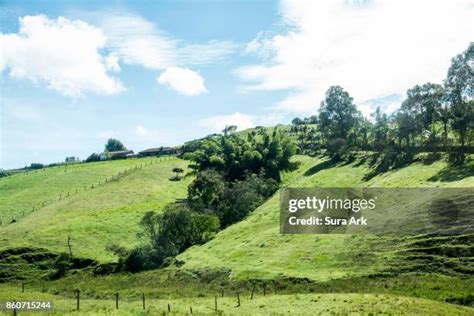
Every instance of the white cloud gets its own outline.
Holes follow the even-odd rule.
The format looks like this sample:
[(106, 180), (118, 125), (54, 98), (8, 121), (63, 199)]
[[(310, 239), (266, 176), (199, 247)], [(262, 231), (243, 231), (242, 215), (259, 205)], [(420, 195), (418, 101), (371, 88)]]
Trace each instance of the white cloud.
[(233, 125), (238, 127), (238, 130), (241, 130), (254, 127), (256, 125), (254, 122), (255, 117), (250, 115), (243, 114), (238, 112), (228, 115), (219, 115), (210, 117), (199, 121), (198, 125), (207, 129), (212, 132), (220, 132), (227, 126)]
[(107, 69), (112, 70), (110, 71), (120, 72), (121, 70), (119, 63), (118, 64), (119, 59), (117, 55), (113, 54), (109, 54), (109, 55), (105, 57), (104, 61)]
[[(93, 93), (110, 95), (124, 90), (123, 84), (109, 73), (121, 71), (120, 64), (136, 65), (155, 70), (166, 70), (172, 67), (183, 67), (214, 63), (230, 55), (238, 48), (234, 42), (213, 40), (203, 43), (186, 43), (167, 34), (151, 22), (140, 16), (126, 13), (86, 13), (81, 16), (90, 23), (78, 19), (72, 20), (62, 17), (51, 19), (44, 15), (20, 17), (20, 29), (18, 33), (0, 34), (0, 71), (8, 70), (11, 78), (30, 80), (37, 84), (44, 82), (49, 88), (71, 97), (78, 97), (86, 93)], [(196, 72), (194, 77), (201, 77)]]
[(173, 67), (168, 67), (158, 78), (157, 76), (157, 81), (159, 84), (167, 86), (176, 91), (182, 94), (190, 96), (198, 95), (207, 92), (207, 91), (204, 85), (204, 80), (199, 73), (193, 71), (187, 68)]
[(1, 51), (0, 60), (0, 71), (7, 70), (10, 77), (17, 79), (28, 79), (37, 84), (44, 82), (49, 88), (67, 96), (78, 97), (85, 93), (89, 92), (108, 95), (117, 93), (123, 90), (122, 84), (106, 72), (110, 69), (117, 70), (118, 64), (112, 62), (111, 57), (103, 57), (99, 51), (105, 47), (106, 39), (101, 30), (82, 21), (63, 18), (51, 19), (43, 15), (20, 17), (20, 33), (0, 34)]
[(279, 109), (290, 112), (313, 113), (317, 110), (327, 88), (331, 85), (342, 85), (359, 103), (396, 94), (404, 94), (409, 87), (429, 81), (440, 82), (445, 77), (451, 58), (465, 49), (473, 38), (472, 21), (474, 6), (473, 0), (443, 1), (418, 0), (412, 1), (374, 0), (360, 1), (354, 0), (292, 1), (283, 0), (280, 4), (281, 21), (286, 25), (286, 31), (279, 34), (267, 35), (260, 33), (247, 46), (246, 52), (257, 54), (263, 61), (259, 64), (247, 65), (236, 70), (236, 74), (247, 83), (246, 90), (289, 90), (289, 95), (275, 105)]
[(155, 69), (162, 70), (172, 66), (197, 65), (213, 63), (233, 53), (238, 48), (235, 43), (228, 41), (218, 41), (214, 40), (206, 43), (193, 44), (189, 44), (175, 38), (161, 30), (153, 23), (140, 16), (126, 13), (115, 13), (97, 14), (93, 15), (93, 19), (105, 33), (108, 41), (107, 46), (121, 59), (126, 63), (140, 65), (150, 69)]

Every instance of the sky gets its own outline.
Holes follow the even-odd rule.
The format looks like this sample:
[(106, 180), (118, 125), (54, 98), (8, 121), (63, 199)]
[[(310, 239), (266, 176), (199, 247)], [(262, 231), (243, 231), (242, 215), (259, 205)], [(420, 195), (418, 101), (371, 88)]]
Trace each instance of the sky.
[(367, 116), (379, 105), (387, 114), (397, 109), (409, 88), (427, 82), (441, 83), (449, 66), (451, 58), (465, 50), (474, 38), (474, 0), (370, 0), (270, 1), (259, 0), (225, 1), (18, 1), (2, 0), (0, 7), (0, 168), (18, 168), (34, 162), (45, 163), (64, 161), (65, 157), (74, 156), (84, 159), (93, 152), (101, 152), (108, 138), (116, 138), (136, 152), (152, 147), (176, 145), (220, 131), (227, 125), (237, 125), (239, 129), (290, 122), (293, 117), (315, 115), (329, 85), (340, 85), (349, 92), (360, 110)]

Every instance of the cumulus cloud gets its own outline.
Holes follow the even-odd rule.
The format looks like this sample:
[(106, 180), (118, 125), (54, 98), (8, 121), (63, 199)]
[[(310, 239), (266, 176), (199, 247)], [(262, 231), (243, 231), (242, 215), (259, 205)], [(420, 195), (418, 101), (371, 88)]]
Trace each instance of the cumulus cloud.
[(201, 94), (207, 92), (207, 91), (204, 85), (204, 80), (199, 73), (193, 71), (187, 68), (173, 67), (169, 67), (157, 78), (157, 82), (162, 85), (168, 86), (170, 88), (180, 93), (188, 96), (192, 96)]
[[(110, 74), (121, 71), (120, 64), (135, 65), (154, 70), (166, 70), (180, 67), (190, 71), (181, 74), (186, 75), (182, 84), (174, 82), (169, 86), (186, 86), (192, 72), (194, 80), (201, 75), (183, 67), (188, 67), (218, 62), (236, 51), (237, 45), (230, 41), (220, 41), (214, 40), (202, 43), (186, 43), (164, 32), (153, 23), (140, 16), (126, 13), (92, 13), (82, 15), (87, 22), (80, 20), (72, 20), (62, 17), (51, 19), (44, 15), (20, 17), (20, 28), (18, 33), (0, 34), (0, 42), (2, 46), (0, 53), (0, 71), (7, 70), (11, 78), (32, 80), (35, 84), (45, 83), (50, 88), (67, 96), (78, 97), (86, 93), (114, 94), (124, 90), (122, 83)], [(201, 89), (195, 90), (200, 93), (206, 90)], [(198, 94), (191, 91), (190, 95)]]
[(51, 19), (43, 15), (20, 17), (20, 29), (18, 33), (0, 34), (0, 41), (2, 45), (0, 60), (0, 70), (8, 71), (10, 77), (17, 79), (27, 79), (37, 84), (45, 83), (49, 88), (67, 96), (78, 97), (87, 92), (110, 95), (118, 93), (124, 89), (121, 82), (109, 75), (107, 70), (118, 70), (118, 63), (114, 62), (111, 56), (105, 57), (100, 53), (106, 42), (106, 38), (100, 29), (82, 21), (63, 18)]
[(227, 126), (233, 125), (238, 127), (238, 130), (241, 130), (254, 127), (255, 126), (254, 121), (255, 117), (250, 115), (243, 114), (238, 112), (228, 115), (219, 115), (210, 117), (199, 121), (198, 125), (207, 129), (212, 132), (220, 132)]
[(451, 57), (466, 49), (472, 38), (472, 16), (474, 12), (474, 6), (471, 0), (445, 1), (418, 0), (414, 1), (368, 0), (364, 1), (354, 0), (290, 1), (285, 0), (280, 3), (280, 13), (282, 22), (286, 27), (285, 32), (262, 32), (247, 45), (246, 52), (255, 54), (261, 59), (261, 63), (244, 66), (236, 70), (236, 74), (245, 81), (247, 90), (289, 90), (288, 95), (274, 106), (279, 109), (291, 112), (314, 113), (329, 86), (338, 84), (348, 90), (358, 103), (365, 103), (370, 100), (383, 99), (394, 94), (403, 95), (408, 88), (427, 81), (440, 82), (445, 76)]

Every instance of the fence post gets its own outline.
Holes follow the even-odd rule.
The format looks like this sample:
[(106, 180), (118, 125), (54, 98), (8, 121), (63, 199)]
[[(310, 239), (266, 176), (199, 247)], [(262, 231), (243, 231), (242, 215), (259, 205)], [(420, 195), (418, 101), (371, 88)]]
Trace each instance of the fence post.
[(21, 286), (21, 292), (24, 293), (25, 287), (24, 281), (22, 281)]
[(193, 314), (193, 310), (191, 306), (190, 309), (190, 314)]
[(143, 310), (145, 310), (145, 293), (142, 293), (142, 300)]
[(254, 285), (251, 292), (251, 296), (250, 299), (253, 300), (253, 298), (255, 290), (255, 285)]
[(237, 307), (240, 307), (241, 303), (240, 305), (240, 296), (238, 291), (237, 294)]
[(119, 307), (119, 293), (117, 293), (119, 292), (115, 293), (116, 305), (116, 309), (120, 308)]
[(168, 304), (168, 313), (171, 312), (171, 307), (169, 303)]
[(263, 286), (263, 294), (265, 297), (266, 293), (266, 283), (264, 283)]
[(221, 292), (221, 296), (224, 297), (224, 290), (222, 287)]
[(217, 312), (217, 308), (218, 310), (217, 305), (217, 296), (215, 296), (215, 301), (214, 299), (215, 303), (214, 301), (215, 305), (214, 303), (215, 307), (215, 311)]
[(78, 288), (76, 291), (76, 296), (77, 294), (76, 298), (77, 302), (76, 303), (76, 310), (79, 311), (80, 309), (80, 291)]

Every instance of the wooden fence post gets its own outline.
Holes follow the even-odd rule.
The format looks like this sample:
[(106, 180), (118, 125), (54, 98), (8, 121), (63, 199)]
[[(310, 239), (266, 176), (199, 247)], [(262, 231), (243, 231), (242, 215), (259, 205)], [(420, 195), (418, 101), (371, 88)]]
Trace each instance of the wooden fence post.
[(240, 305), (240, 296), (238, 291), (237, 294), (237, 307), (240, 307), (241, 303)]
[(117, 310), (119, 307), (119, 293), (117, 293), (119, 292), (115, 293), (116, 307)]
[(221, 296), (224, 297), (224, 290), (222, 287), (221, 292)]
[(263, 286), (263, 294), (265, 297), (266, 293), (266, 283), (264, 283)]
[(171, 312), (171, 307), (169, 303), (168, 304), (168, 313)]
[(215, 301), (214, 299), (215, 303), (214, 301), (215, 305), (214, 303), (215, 307), (215, 311), (217, 312), (218, 307), (217, 306), (217, 296), (215, 296)]
[(77, 294), (76, 298), (77, 302), (76, 303), (76, 310), (79, 311), (80, 309), (80, 291), (78, 288), (76, 291), (76, 296)]
[(142, 300), (143, 310), (145, 310), (145, 293), (142, 293)]
[(193, 310), (191, 306), (190, 309), (190, 314), (193, 314)]
[(251, 292), (251, 296), (250, 299), (253, 300), (255, 289), (255, 285), (254, 285)]

